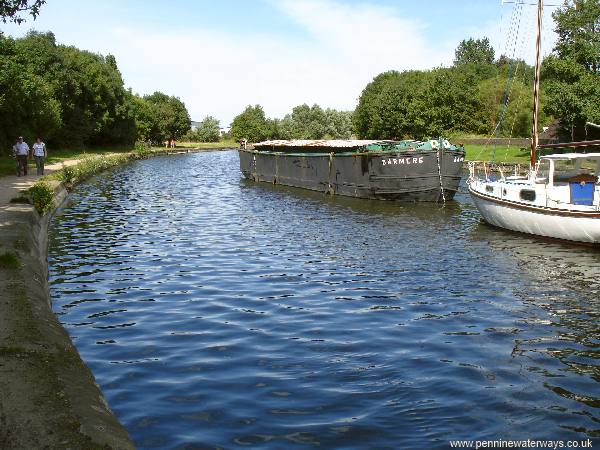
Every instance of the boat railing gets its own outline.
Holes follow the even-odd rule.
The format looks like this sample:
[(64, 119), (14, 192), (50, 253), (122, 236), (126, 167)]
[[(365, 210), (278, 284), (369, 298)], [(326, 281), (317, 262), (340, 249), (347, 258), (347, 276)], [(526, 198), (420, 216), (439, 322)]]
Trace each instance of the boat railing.
[(529, 165), (527, 164), (486, 161), (468, 161), (469, 175), (469, 181), (479, 180), (482, 181), (494, 181), (504, 179), (511, 179), (515, 180), (527, 178), (529, 171)]

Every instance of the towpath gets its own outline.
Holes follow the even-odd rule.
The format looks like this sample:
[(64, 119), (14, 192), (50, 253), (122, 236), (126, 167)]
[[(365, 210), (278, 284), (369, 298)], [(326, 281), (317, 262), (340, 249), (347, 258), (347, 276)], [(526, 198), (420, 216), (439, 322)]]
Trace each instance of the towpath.
[[(28, 175), (19, 177), (15, 175), (8, 175), (0, 177), (0, 207), (4, 207), (9, 204), (11, 199), (19, 196), (20, 191), (24, 190), (32, 186), (41, 176), (36, 175), (36, 168), (30, 166), (28, 169)], [(47, 175), (61, 169), (65, 166), (69, 166), (75, 164), (80, 160), (76, 159), (72, 159), (59, 162), (48, 165), (45, 166), (45, 174)]]

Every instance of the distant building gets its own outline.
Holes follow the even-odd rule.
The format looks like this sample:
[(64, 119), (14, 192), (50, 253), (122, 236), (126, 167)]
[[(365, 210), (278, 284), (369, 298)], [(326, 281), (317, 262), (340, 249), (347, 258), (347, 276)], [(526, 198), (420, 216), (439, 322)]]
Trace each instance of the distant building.
[(224, 134), (230, 133), (231, 127), (222, 127), (220, 128), (219, 129), (219, 134), (221, 138)]

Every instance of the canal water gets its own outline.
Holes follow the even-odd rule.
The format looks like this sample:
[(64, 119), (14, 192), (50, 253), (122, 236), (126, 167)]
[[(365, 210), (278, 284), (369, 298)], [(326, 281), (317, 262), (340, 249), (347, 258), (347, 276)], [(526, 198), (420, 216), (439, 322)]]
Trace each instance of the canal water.
[(236, 151), (227, 151), (152, 158), (101, 175), (76, 189), (51, 224), (49, 257), (52, 304), (96, 378), (112, 408), (140, 449), (262, 448), (417, 449), (448, 448), (450, 440), (537, 439), (583, 440), (600, 438), (600, 253), (594, 250), (542, 242), (482, 225), (470, 198), (463, 193), (443, 207), (431, 204), (402, 204), (324, 196), (320, 193), (248, 182), (241, 178)]

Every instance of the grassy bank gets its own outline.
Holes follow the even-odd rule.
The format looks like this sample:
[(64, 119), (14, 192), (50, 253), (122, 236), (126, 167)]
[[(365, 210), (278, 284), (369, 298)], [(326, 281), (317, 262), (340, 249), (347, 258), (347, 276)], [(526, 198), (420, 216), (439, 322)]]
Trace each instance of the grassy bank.
[[(110, 153), (121, 153), (125, 154), (134, 150), (134, 146), (121, 146), (117, 147), (103, 147), (88, 149), (56, 149), (49, 148), (48, 153), (49, 155), (45, 165), (47, 165), (67, 160), (78, 159), (93, 155), (98, 155)], [(16, 174), (16, 161), (12, 156), (6, 155), (2, 155), (0, 158), (0, 176), (11, 175)], [(35, 162), (30, 159), (28, 166), (28, 170), (35, 172)]]
[(48, 212), (52, 207), (56, 184), (63, 183), (67, 188), (80, 183), (95, 174), (103, 171), (123, 164), (131, 160), (142, 159), (146, 158), (152, 154), (156, 154), (165, 153), (169, 149), (159, 148), (150, 149), (142, 148), (133, 151), (104, 153), (78, 155), (72, 157), (80, 160), (77, 163), (63, 167), (62, 169), (38, 179), (36, 183), (25, 192), (24, 198), (35, 206), (36, 210), (41, 214)]
[(232, 139), (215, 142), (177, 142), (177, 147), (187, 148), (210, 149), (216, 149), (239, 148), (240, 143)]
[[(48, 153), (49, 155), (46, 161), (46, 165), (64, 161), (66, 160), (81, 159), (91, 156), (110, 154), (126, 154), (134, 151), (134, 146), (118, 146), (116, 147), (102, 147), (86, 149), (55, 149), (49, 148)], [(175, 150), (180, 149), (217, 149), (236, 148), (240, 145), (234, 140), (224, 140), (224, 141), (212, 143), (186, 142), (178, 142)], [(0, 156), (0, 176), (11, 175), (16, 174), (16, 161), (12, 156), (6, 155)], [(172, 149), (165, 149), (165, 147), (152, 147), (149, 151), (155, 151), (174, 150)], [(35, 172), (35, 162), (30, 160), (28, 166), (29, 170)]]
[(466, 156), (466, 160), (472, 160), (487, 161), (494, 160), (498, 162), (515, 162), (524, 163), (529, 161), (529, 148), (524, 148), (519, 146), (493, 145), (477, 145), (465, 144)]

